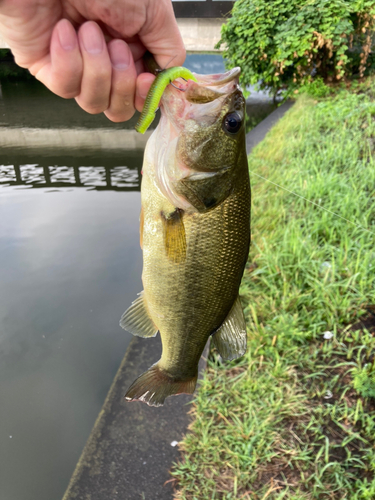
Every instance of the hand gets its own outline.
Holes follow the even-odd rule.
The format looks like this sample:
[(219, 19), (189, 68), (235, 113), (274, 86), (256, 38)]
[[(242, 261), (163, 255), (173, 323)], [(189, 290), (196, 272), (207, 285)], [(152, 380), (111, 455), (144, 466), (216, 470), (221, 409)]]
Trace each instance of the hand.
[(13, 52), (17, 64), (30, 70), (33, 75), (55, 93), (63, 98), (75, 98), (78, 104), (86, 111), (93, 114), (104, 112), (109, 119), (116, 122), (129, 120), (133, 115), (136, 107), (141, 112), (149, 87), (155, 77), (149, 73), (145, 73), (142, 57), (146, 49), (152, 53), (160, 66), (165, 67), (173, 60), (173, 65), (182, 65), (186, 54), (170, 0), (0, 0), (0, 31)]

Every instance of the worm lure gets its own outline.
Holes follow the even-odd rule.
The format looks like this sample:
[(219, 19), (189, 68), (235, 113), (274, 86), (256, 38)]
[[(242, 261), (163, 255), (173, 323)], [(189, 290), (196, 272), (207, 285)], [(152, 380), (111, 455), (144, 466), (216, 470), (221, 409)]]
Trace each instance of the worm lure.
[(187, 69), (183, 67), (174, 67), (159, 71), (154, 81), (151, 86), (146, 98), (144, 106), (140, 117), (135, 127), (137, 131), (143, 134), (153, 122), (160, 100), (165, 89), (168, 85), (178, 78), (189, 79), (197, 82), (196, 77)]

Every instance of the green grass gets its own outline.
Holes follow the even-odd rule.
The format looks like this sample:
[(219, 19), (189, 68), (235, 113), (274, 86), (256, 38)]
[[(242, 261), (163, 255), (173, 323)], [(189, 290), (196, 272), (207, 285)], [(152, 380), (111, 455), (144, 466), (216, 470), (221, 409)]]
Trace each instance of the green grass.
[[(334, 499), (375, 500), (375, 319), (365, 308), (375, 302), (375, 163), (373, 155), (375, 140), (375, 85), (369, 83), (351, 92), (342, 90), (335, 96), (317, 101), (303, 95), (249, 157), (253, 194), (252, 217), (252, 248), (240, 291), (248, 326), (248, 350), (243, 358), (234, 362), (223, 362), (215, 351), (211, 353), (207, 371), (196, 397), (192, 412), (194, 418), (189, 431), (180, 445), (181, 459), (172, 469), (177, 489), (176, 498), (189, 500), (220, 499), (282, 500)], [(327, 330), (334, 335), (329, 339), (323, 337)]]

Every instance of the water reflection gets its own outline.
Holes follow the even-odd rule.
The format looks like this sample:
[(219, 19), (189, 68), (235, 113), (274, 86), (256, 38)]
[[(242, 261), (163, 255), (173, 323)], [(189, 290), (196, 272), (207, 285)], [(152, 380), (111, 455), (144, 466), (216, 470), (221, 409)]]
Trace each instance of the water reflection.
[(32, 80), (7, 81), (5, 80), (1, 81), (2, 96), (0, 99), (0, 127), (8, 126), (13, 127), (52, 128), (78, 128), (93, 129), (98, 128), (123, 129), (133, 129), (138, 118), (138, 113), (129, 121), (117, 123), (111, 122), (103, 113), (94, 115), (90, 115), (80, 108), (74, 99), (64, 99), (52, 93), (42, 84), (38, 80)]
[(0, 465), (0, 498), (8, 500), (42, 500), (61, 499), (131, 337), (118, 326), (119, 318), (141, 289), (142, 254), (139, 245), (139, 213), (140, 209), (139, 172), (143, 152), (133, 154), (97, 152), (73, 155), (43, 154), (33, 155), (15, 151), (0, 157)]
[(27, 159), (19, 157), (15, 160), (12, 154), (9, 165), (4, 158), (0, 164), (0, 185), (9, 186), (23, 186), (37, 188), (56, 188), (83, 187), (99, 190), (130, 191), (139, 191), (141, 179), (141, 164), (140, 153), (127, 153), (127, 165), (118, 164), (123, 160), (124, 152), (119, 153), (98, 151), (97, 153), (91, 153), (85, 157), (66, 157), (56, 156), (52, 158), (45, 158), (43, 162), (35, 163), (22, 163)]
[(17, 165), (0, 165), (0, 184), (12, 186), (22, 185), (31, 186), (35, 188), (44, 188), (48, 187), (59, 188), (76, 186), (77, 187), (92, 187), (97, 190), (105, 190), (130, 191), (139, 190), (140, 184), (140, 172), (132, 170), (125, 166), (117, 166), (113, 167), (107, 166), (98, 167), (90, 166), (57, 166), (33, 164), (31, 165)]

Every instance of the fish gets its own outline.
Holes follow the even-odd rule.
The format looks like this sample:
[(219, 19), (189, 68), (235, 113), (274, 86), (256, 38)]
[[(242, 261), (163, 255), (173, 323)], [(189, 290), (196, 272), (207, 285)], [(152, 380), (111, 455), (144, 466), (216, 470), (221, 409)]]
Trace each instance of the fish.
[(123, 315), (120, 322), (121, 327), (139, 337), (154, 337), (159, 331), (163, 349), (160, 360), (137, 378), (126, 392), (125, 399), (129, 401), (141, 401), (151, 406), (162, 406), (167, 397), (184, 393), (192, 394), (196, 387), (199, 360), (210, 336), (223, 359), (236, 359), (246, 352), (246, 325), (239, 295), (239, 289), (250, 246), (250, 185), (245, 136), (245, 100), (239, 85), (240, 68), (234, 68), (226, 73), (213, 75), (194, 74), (196, 81), (176, 79), (177, 86), (167, 85), (159, 103), (162, 118), (147, 142), (142, 170), (140, 230), (140, 241), (143, 254), (142, 291)]

